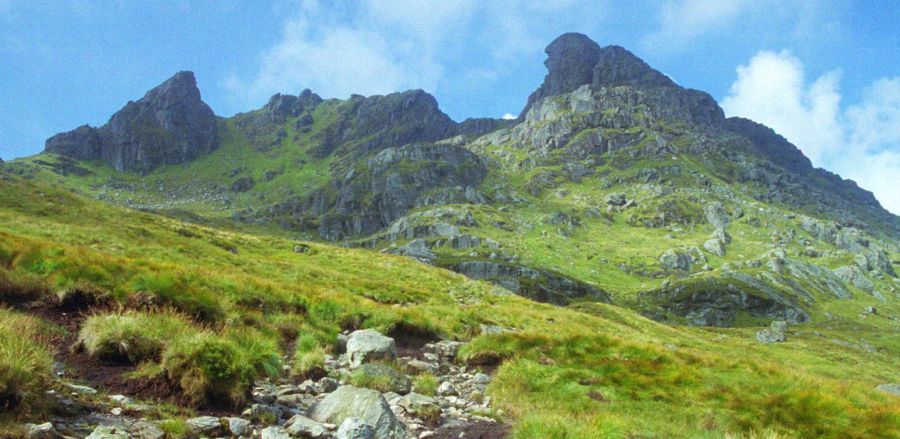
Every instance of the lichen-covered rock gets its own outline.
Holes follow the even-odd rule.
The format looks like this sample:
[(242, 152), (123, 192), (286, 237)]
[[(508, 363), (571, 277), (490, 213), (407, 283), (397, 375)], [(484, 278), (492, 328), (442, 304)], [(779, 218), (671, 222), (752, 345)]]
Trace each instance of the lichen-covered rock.
[(775, 320), (771, 323), (770, 327), (760, 331), (756, 334), (756, 338), (760, 343), (767, 344), (779, 342), (784, 342), (786, 338), (787, 322)]
[(335, 435), (335, 439), (375, 439), (378, 437), (374, 428), (361, 419), (355, 418), (346, 418), (340, 425)]
[(441, 408), (437, 399), (416, 393), (410, 393), (399, 400), (398, 405), (403, 408), (406, 412), (415, 417), (430, 422), (434, 422), (438, 421), (441, 415)]
[(659, 259), (661, 267), (665, 270), (674, 271), (690, 271), (692, 267), (691, 261), (689, 255), (685, 252), (670, 249), (662, 254)]
[(128, 432), (118, 427), (101, 425), (95, 428), (92, 433), (84, 439), (129, 439), (130, 437)]
[(327, 429), (322, 424), (302, 415), (295, 415), (284, 425), (285, 431), (293, 437), (316, 439), (326, 437), (328, 433)]
[(396, 349), (394, 339), (383, 335), (377, 331), (370, 329), (358, 330), (351, 333), (348, 339), (346, 349), (349, 359), (351, 367), (358, 367), (364, 363), (370, 362), (378, 360), (385, 361), (390, 361), (396, 358)]
[(405, 432), (405, 427), (397, 420), (383, 396), (377, 391), (346, 385), (327, 395), (324, 399), (311, 409), (309, 417), (319, 422), (340, 425), (349, 418), (357, 418), (374, 429), (376, 438), (395, 439), (403, 439)]

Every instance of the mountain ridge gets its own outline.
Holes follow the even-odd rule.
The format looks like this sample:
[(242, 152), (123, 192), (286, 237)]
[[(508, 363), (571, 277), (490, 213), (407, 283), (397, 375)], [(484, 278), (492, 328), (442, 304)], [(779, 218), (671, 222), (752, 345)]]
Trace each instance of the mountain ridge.
[[(276, 93), (263, 108), (218, 121), (219, 147), (187, 162), (156, 168), (146, 178), (108, 171), (84, 161), (38, 157), (22, 173), (48, 169), (96, 197), (134, 207), (256, 227), (270, 227), (299, 236), (396, 253), (494, 283), (521, 295), (562, 305), (578, 300), (602, 300), (631, 306), (656, 319), (694, 324), (736, 324), (743, 312), (755, 319), (808, 317), (819, 301), (847, 296), (843, 284), (862, 278), (891, 289), (891, 282), (877, 283), (890, 266), (900, 219), (884, 210), (871, 193), (829, 172), (813, 168), (801, 151), (769, 128), (745, 119), (727, 117), (709, 94), (681, 87), (618, 45), (601, 47), (582, 34), (563, 34), (547, 46), (548, 73), (543, 84), (529, 97), (524, 114), (514, 121), (486, 119), (455, 122), (441, 111), (435, 97), (421, 90), (346, 99), (323, 99), (308, 89), (295, 96)], [(619, 245), (596, 238), (610, 233), (635, 237), (643, 246), (633, 250), (625, 240)], [(714, 295), (686, 297), (676, 291), (715, 291)], [(828, 283), (806, 285), (815, 276), (826, 276)], [(606, 252), (599, 267), (590, 260)], [(857, 256), (873, 261), (847, 264)], [(861, 294), (882, 294), (867, 288)]]

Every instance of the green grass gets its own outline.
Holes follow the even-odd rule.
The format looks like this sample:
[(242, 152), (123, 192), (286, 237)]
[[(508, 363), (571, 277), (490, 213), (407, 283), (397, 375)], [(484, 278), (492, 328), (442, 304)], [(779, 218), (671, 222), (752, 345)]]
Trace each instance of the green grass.
[[(82, 281), (108, 292), (113, 306), (136, 310), (111, 315), (180, 315), (188, 333), (163, 341), (160, 362), (143, 367), (149, 373), (166, 373), (195, 402), (216, 398), (238, 404), (244, 402), (253, 380), (281, 372), (280, 359), (288, 352), (293, 375), (304, 376), (321, 367), (340, 330), (410, 328), (452, 339), (473, 340), (459, 355), (476, 367), (499, 366), (486, 393), (514, 426), (514, 437), (714, 437), (761, 434), (767, 430), (786, 437), (889, 437), (898, 435), (900, 400), (873, 390), (877, 384), (900, 380), (896, 359), (900, 352), (896, 321), (880, 317), (857, 317), (868, 299), (818, 300), (811, 323), (792, 327), (786, 343), (762, 346), (754, 341), (756, 327), (723, 329), (688, 328), (660, 324), (624, 307), (583, 303), (564, 308), (534, 303), (518, 297), (494, 295), (495, 287), (407, 259), (372, 251), (309, 243), (310, 253), (293, 253), (297, 241), (278, 236), (217, 229), (99, 203), (41, 183), (5, 176), (0, 181), (0, 245), (1, 273), (11, 285), (37, 285), (38, 289), (15, 300), (30, 301)], [(620, 213), (609, 219), (585, 219), (574, 236), (581, 248), (559, 245), (560, 236), (542, 236), (539, 231), (556, 232), (541, 221), (551, 210), (524, 205), (504, 212), (487, 207), (474, 208), (479, 224), (502, 219), (514, 224), (524, 217), (537, 226), (515, 241), (512, 232), (493, 227), (490, 236), (523, 252), (525, 262), (611, 285), (619, 303), (642, 289), (658, 286), (663, 279), (641, 279), (618, 271), (617, 263), (651, 263), (663, 248), (702, 239), (711, 232), (706, 225), (678, 232), (674, 244), (664, 240), (665, 230), (631, 230)], [(753, 254), (766, 246), (757, 242), (728, 248), (732, 254)], [(860, 337), (877, 349), (874, 353), (833, 343), (833, 338), (860, 344)], [(742, 223), (729, 230), (736, 236), (767, 233)], [(497, 335), (480, 335), (480, 325), (498, 325), (512, 331)], [(892, 302), (876, 305), (888, 316), (896, 309)], [(429, 377), (419, 376), (416, 387), (429, 388)], [(579, 262), (597, 252), (589, 266)], [(222, 241), (234, 246), (237, 254), (222, 247)], [(120, 340), (115, 330), (105, 340)]]
[(440, 383), (438, 379), (433, 375), (429, 373), (423, 373), (415, 376), (413, 379), (414, 391), (417, 393), (429, 396), (435, 396), (438, 387)]
[(0, 308), (0, 409), (0, 429), (9, 416), (36, 414), (45, 403), (44, 399), (45, 393), (51, 382), (51, 373), (53, 361), (47, 337), (47, 328), (40, 320), (30, 316)]
[(131, 312), (90, 316), (84, 323), (79, 333), (78, 342), (91, 355), (106, 361), (136, 364), (145, 361), (158, 360), (164, 349), (173, 343), (180, 337), (187, 337), (199, 331), (187, 319), (180, 315), (170, 312)]

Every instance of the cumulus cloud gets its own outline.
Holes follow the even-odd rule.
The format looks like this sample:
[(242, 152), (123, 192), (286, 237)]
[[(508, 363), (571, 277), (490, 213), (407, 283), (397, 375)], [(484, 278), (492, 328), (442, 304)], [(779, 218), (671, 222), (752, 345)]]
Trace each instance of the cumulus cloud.
[(503, 120), (513, 120), (517, 118), (517, 116), (510, 113), (505, 113), (502, 117)]
[(736, 80), (721, 104), (727, 115), (747, 117), (770, 127), (796, 145), (818, 166), (827, 168), (857, 182), (861, 187), (873, 191), (884, 207), (896, 213), (900, 213), (900, 191), (895, 190), (900, 174), (900, 77), (881, 79), (870, 85), (860, 103), (842, 107), (839, 89), (840, 71), (831, 71), (811, 81), (806, 77), (802, 62), (787, 51), (775, 52), (763, 51), (756, 54), (747, 64), (738, 67)]
[[(503, 76), (497, 72), (507, 68), (519, 58), (540, 53), (550, 38), (564, 30), (592, 28), (604, 15), (603, 2), (589, 4), (572, 0), (549, 2), (538, 0), (501, 0), (486, 2), (471, 0), (365, 0), (345, 5), (306, 0), (302, 2), (283, 24), (278, 42), (260, 54), (259, 67), (250, 75), (234, 74), (224, 79), (223, 86), (230, 91), (234, 106), (255, 106), (276, 92), (296, 93), (303, 88), (309, 88), (325, 97), (347, 97), (350, 93), (381, 94), (419, 87), (436, 94), (451, 81), (469, 78), (491, 81)], [(488, 59), (468, 71), (458, 72), (454, 78), (447, 75), (442, 66), (485, 53)], [(477, 44), (479, 54), (473, 54), (472, 43)]]

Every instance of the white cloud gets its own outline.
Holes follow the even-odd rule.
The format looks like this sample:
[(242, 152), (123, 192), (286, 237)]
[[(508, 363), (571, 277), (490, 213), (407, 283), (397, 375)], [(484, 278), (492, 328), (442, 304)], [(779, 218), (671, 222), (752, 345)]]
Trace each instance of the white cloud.
[(505, 113), (502, 117), (503, 120), (513, 120), (517, 118), (518, 117), (510, 113)]
[(734, 20), (751, 2), (747, 0), (671, 0), (664, 4), (659, 13), (659, 30), (645, 38), (645, 44), (652, 47), (670, 50), (680, 48), (691, 40), (714, 30), (729, 27)]
[[(523, 57), (538, 54), (551, 39), (563, 31), (592, 28), (605, 14), (602, 2), (586, 3), (569, 0), (550, 2), (538, 0), (499, 0), (488, 2), (472, 0), (366, 0), (346, 5), (305, 0), (283, 24), (279, 41), (261, 54), (258, 69), (249, 76), (233, 74), (222, 82), (231, 93), (234, 107), (257, 106), (275, 92), (296, 93), (303, 88), (309, 88), (325, 97), (345, 97), (352, 93), (379, 94), (420, 87), (437, 95), (451, 80), (458, 89), (459, 80), (471, 77), (494, 82)], [(442, 66), (474, 56), (488, 57), (481, 66), (449, 78)]]
[(754, 56), (747, 65), (738, 66), (737, 80), (732, 84), (729, 95), (722, 100), (721, 104), (727, 115), (747, 117), (770, 127), (796, 145), (818, 166), (827, 168), (857, 182), (861, 187), (873, 191), (884, 207), (896, 213), (900, 213), (900, 191), (895, 190), (900, 176), (900, 77), (880, 80), (871, 85), (860, 103), (842, 109), (838, 87), (840, 72), (834, 71), (824, 74), (810, 83), (805, 76), (802, 63), (788, 51), (775, 52), (763, 51)]

